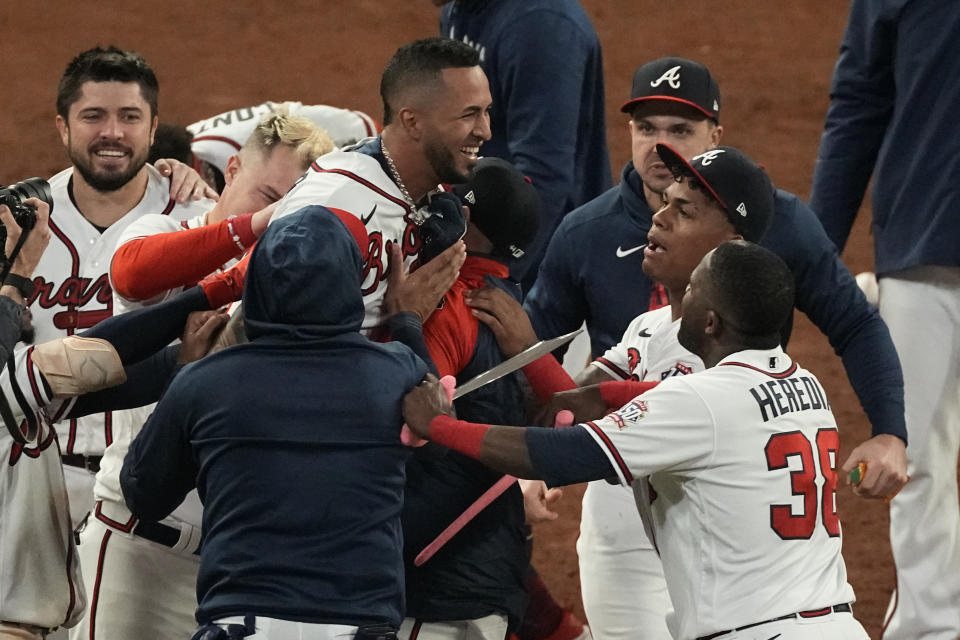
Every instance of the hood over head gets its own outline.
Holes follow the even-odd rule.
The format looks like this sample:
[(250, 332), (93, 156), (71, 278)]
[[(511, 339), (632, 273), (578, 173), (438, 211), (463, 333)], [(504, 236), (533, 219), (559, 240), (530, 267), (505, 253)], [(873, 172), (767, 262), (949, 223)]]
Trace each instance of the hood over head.
[(294, 339), (321, 338), (359, 330), (364, 316), (364, 307), (361, 291), (362, 259), (359, 242), (354, 229), (358, 220), (348, 213), (313, 204), (271, 223), (254, 248), (247, 271), (243, 297), (243, 310), (247, 336), (251, 340), (267, 336)]

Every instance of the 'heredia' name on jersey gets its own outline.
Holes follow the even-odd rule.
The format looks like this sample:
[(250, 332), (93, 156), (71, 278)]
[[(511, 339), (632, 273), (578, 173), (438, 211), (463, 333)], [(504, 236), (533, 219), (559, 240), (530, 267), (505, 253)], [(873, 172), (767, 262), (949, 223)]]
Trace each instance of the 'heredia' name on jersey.
[(805, 376), (799, 376), (782, 379), (770, 380), (754, 387), (749, 390), (759, 406), (762, 418), (766, 422), (783, 414), (796, 411), (830, 409), (830, 405), (822, 388), (816, 379)]

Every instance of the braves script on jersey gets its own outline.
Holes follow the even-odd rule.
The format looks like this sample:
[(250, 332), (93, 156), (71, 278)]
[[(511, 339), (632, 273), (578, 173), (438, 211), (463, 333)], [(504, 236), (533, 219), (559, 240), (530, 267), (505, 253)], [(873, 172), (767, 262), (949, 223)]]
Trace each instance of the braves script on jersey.
[(369, 256), (364, 266), (362, 289), (365, 308), (363, 331), (368, 332), (381, 323), (382, 316), (382, 300), (385, 292), (390, 244), (400, 244), (404, 258), (404, 268), (408, 269), (417, 258), (421, 244), (417, 226), (411, 216), (413, 209), (406, 204), (400, 191), (375, 158), (363, 153), (348, 151), (336, 151), (318, 158), (305, 175), (278, 204), (270, 223), (306, 206), (317, 204), (347, 211), (360, 218), (366, 227), (369, 240)]
[(342, 147), (377, 133), (377, 123), (365, 113), (323, 105), (307, 105), (291, 101), (280, 103), (268, 101), (258, 105), (229, 111), (186, 126), (194, 137), (190, 148), (198, 158), (213, 165), (223, 173), (230, 157), (238, 152), (264, 116), (284, 110), (290, 115), (306, 117), (326, 131), (336, 146)]
[[(129, 224), (147, 213), (163, 214), (178, 220), (190, 218), (212, 208), (213, 203), (205, 200), (178, 206), (169, 196), (169, 181), (147, 164), (149, 180), (143, 197), (133, 209), (101, 233), (77, 209), (68, 193), (68, 185), (73, 173), (72, 167), (52, 177), (50, 182), (54, 205), (50, 220), (51, 240), (34, 273), (35, 293), (28, 301), (36, 330), (36, 342), (40, 343), (80, 332), (113, 314), (112, 290), (109, 283), (108, 274), (111, 259), (120, 235)], [(66, 440), (64, 452), (98, 456), (112, 439), (110, 413), (89, 416), (79, 420), (72, 420), (59, 432)]]
[(730, 355), (715, 367), (696, 375), (673, 377), (609, 416), (584, 426), (607, 455), (621, 482), (634, 487), (641, 516), (656, 538), (675, 611), (667, 620), (674, 637), (692, 638), (792, 613), (847, 603), (853, 599), (841, 553), (841, 531), (835, 501), (838, 436), (836, 424), (820, 382), (777, 348), (766, 351), (744, 351)]

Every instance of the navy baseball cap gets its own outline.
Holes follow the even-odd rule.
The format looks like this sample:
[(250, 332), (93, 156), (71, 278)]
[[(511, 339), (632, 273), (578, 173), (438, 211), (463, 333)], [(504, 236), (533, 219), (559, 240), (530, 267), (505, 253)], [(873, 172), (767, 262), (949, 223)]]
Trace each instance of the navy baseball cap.
[(719, 87), (706, 66), (688, 59), (676, 57), (666, 57), (644, 64), (635, 71), (632, 84), (631, 99), (622, 105), (621, 112), (628, 113), (637, 105), (643, 102), (660, 100), (686, 104), (707, 117), (719, 122), (720, 98)]
[(493, 243), (495, 253), (504, 257), (521, 258), (537, 236), (542, 216), (542, 203), (538, 193), (529, 180), (509, 162), (499, 158), (487, 157), (478, 160), (467, 182), (453, 187), (454, 191), (469, 208), (470, 212), (469, 220)]
[(735, 230), (747, 240), (757, 242), (771, 225), (774, 208), (774, 187), (767, 173), (744, 153), (733, 147), (723, 146), (714, 148), (696, 156), (689, 162), (668, 145), (657, 144), (657, 154), (676, 178), (692, 178), (706, 189), (725, 211)]

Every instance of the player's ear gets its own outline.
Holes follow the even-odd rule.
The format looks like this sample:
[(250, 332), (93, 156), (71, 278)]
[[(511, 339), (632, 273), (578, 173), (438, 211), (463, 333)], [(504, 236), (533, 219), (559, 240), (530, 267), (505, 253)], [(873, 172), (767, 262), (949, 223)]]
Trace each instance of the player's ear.
[(722, 137), (723, 131), (723, 126), (718, 124), (711, 128), (710, 134), (711, 144), (711, 149), (719, 146)]
[(230, 185), (236, 177), (241, 167), (242, 161), (239, 154), (235, 154), (229, 158), (224, 173), (224, 181), (225, 185)]
[(722, 318), (713, 310), (711, 309), (706, 311), (704, 326), (704, 334), (716, 337), (722, 329)]
[(159, 117), (155, 114), (152, 119), (151, 129), (150, 134), (150, 145), (152, 146), (154, 142), (156, 130), (157, 130), (159, 122)]
[(55, 120), (56, 126), (60, 135), (63, 145), (67, 147), (69, 140), (69, 127), (67, 122), (62, 116), (58, 114)]
[(416, 111), (408, 107), (404, 107), (399, 110), (397, 114), (396, 121), (412, 140), (419, 141), (423, 134), (422, 120)]

